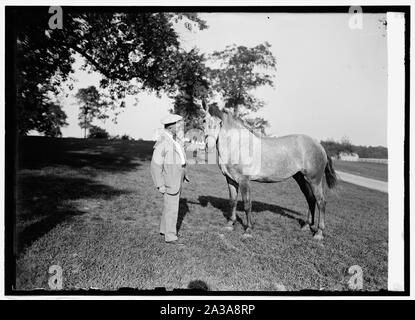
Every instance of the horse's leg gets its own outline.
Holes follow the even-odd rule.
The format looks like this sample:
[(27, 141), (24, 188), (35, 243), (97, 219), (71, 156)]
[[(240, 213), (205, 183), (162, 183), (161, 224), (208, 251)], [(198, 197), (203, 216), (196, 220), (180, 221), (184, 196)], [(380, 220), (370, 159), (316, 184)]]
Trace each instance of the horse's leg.
[(319, 216), (318, 227), (317, 231), (314, 235), (314, 239), (321, 240), (325, 237), (323, 237), (323, 233), (325, 226), (325, 212), (326, 202), (323, 191), (323, 185), (322, 180), (317, 184), (311, 183), (314, 195), (316, 199), (317, 206), (319, 210)]
[(253, 227), (252, 221), (251, 210), (252, 206), (250, 192), (250, 182), (248, 178), (244, 178), (240, 183), (240, 189), (244, 205), (244, 209), (246, 214), (247, 220), (247, 228), (245, 229), (245, 233), (244, 235), (249, 237)]
[(225, 225), (225, 229), (232, 231), (234, 227), (233, 227), (236, 220), (237, 199), (238, 197), (238, 184), (234, 181), (228, 177), (226, 177), (227, 182), (229, 191), (229, 202), (231, 213), (226, 226)]
[(301, 172), (297, 172), (293, 177), (295, 179), (304, 195), (307, 201), (309, 209), (308, 210), (307, 219), (301, 229), (304, 230), (310, 230), (310, 226), (314, 224), (314, 220), (316, 201), (313, 191), (309, 183), (305, 180), (304, 176)]

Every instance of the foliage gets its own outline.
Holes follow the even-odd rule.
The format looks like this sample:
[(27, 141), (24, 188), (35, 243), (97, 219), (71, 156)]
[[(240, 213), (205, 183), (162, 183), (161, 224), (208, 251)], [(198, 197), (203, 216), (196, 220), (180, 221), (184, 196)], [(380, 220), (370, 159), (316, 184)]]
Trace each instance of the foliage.
[(342, 151), (341, 144), (331, 139), (326, 140), (328, 141), (321, 141), (321, 143), (325, 149), (327, 154), (331, 157), (333, 156), (337, 157), (340, 153)]
[[(212, 90), (219, 93), (224, 100), (226, 109), (231, 109), (236, 116), (243, 118), (252, 112), (255, 112), (264, 106), (264, 102), (253, 95), (253, 90), (259, 87), (267, 85), (273, 86), (273, 77), (267, 70), (273, 71), (276, 67), (276, 61), (270, 49), (271, 45), (266, 42), (251, 48), (243, 46), (228, 46), (225, 50), (218, 52), (214, 52), (211, 56), (214, 62), (219, 64), (220, 68), (214, 68), (210, 69), (210, 75), (212, 82)], [(259, 129), (264, 132), (265, 126), (269, 124), (265, 120), (258, 117), (247, 121), (247, 123), (253, 125), (252, 129), (256, 129), (259, 124)]]
[(124, 135), (119, 136), (121, 135), (111, 135), (109, 138), (112, 140), (119, 140), (130, 141), (134, 141), (135, 139), (127, 134), (122, 134)]
[(51, 102), (47, 102), (42, 105), (42, 110), (44, 110), (44, 114), (40, 114), (41, 118), (38, 118), (39, 114), (32, 118), (32, 120), (35, 120), (38, 131), (49, 137), (62, 137), (61, 128), (62, 127), (67, 125), (66, 118), (67, 120), (67, 115), (63, 112), (60, 106)]
[(249, 111), (256, 111), (263, 106), (263, 102), (253, 96), (252, 90), (265, 85), (273, 85), (272, 75), (263, 71), (268, 69), (275, 70), (276, 61), (270, 49), (270, 44), (266, 42), (252, 48), (248, 48), (244, 46), (229, 46), (224, 50), (219, 52), (215, 52), (210, 56), (214, 61), (220, 63), (220, 68), (210, 70), (213, 84), (213, 89), (221, 94), (225, 102), (225, 108), (229, 109), (233, 109), (235, 114), (242, 116), (244, 115), (240, 109), (241, 105)]
[(354, 152), (353, 146), (347, 137), (343, 137), (341, 142), (333, 141), (335, 140), (330, 139), (326, 141), (321, 141), (322, 144), (326, 150), (329, 156), (333, 156), (337, 157), (339, 156), (341, 152), (352, 153)]
[(67, 79), (72, 70), (71, 64), (75, 61), (70, 52), (61, 45), (62, 40), (52, 37), (45, 31), (48, 19), (47, 8), (39, 16), (26, 10), (16, 9), (15, 19), (20, 23), (15, 22), (16, 46), (16, 71), (15, 75), (16, 91), (16, 105), (19, 133), (23, 135), (34, 129), (46, 135), (60, 136), (60, 127), (64, 125), (66, 117), (59, 105), (51, 100), (50, 96), (57, 96), (60, 84)]
[(129, 141), (130, 140), (135, 140), (133, 138), (126, 134), (124, 134), (121, 136), (121, 140), (125, 140)]
[(104, 129), (94, 125), (91, 125), (89, 129), (88, 138), (101, 139), (108, 139), (109, 137), (109, 133)]
[[(250, 48), (243, 46), (229, 46), (224, 51), (212, 53), (211, 58), (221, 66), (216, 69), (208, 69), (205, 65), (205, 58), (195, 49), (188, 52), (181, 49), (178, 35), (174, 29), (175, 24), (184, 22), (187, 29), (197, 28), (202, 31), (208, 26), (196, 13), (126, 12), (75, 10), (69, 7), (63, 9), (63, 29), (49, 30), (47, 24), (51, 15), (43, 8), (29, 10), (22, 8), (13, 8), (14, 19), (25, 23), (16, 23), (17, 50), (17, 95), (18, 125), (20, 133), (24, 134), (33, 129), (53, 134), (59, 135), (59, 127), (65, 123), (63, 111), (50, 114), (50, 97), (57, 96), (60, 91), (60, 85), (70, 78), (75, 52), (85, 58), (83, 68), (99, 72), (103, 77), (100, 84), (112, 101), (116, 114), (125, 106), (123, 100), (127, 94), (136, 94), (143, 90), (154, 91), (157, 95), (164, 91), (174, 98), (173, 111), (184, 116), (186, 124), (189, 128), (199, 126), (200, 112), (197, 100), (206, 95), (209, 90), (220, 93), (225, 101), (225, 107), (234, 109), (239, 116), (243, 117), (252, 111), (256, 111), (263, 106), (263, 102), (252, 95), (252, 90), (263, 85), (273, 85), (272, 78), (264, 69), (275, 69), (275, 59), (270, 50), (270, 45), (266, 43)], [(212, 79), (212, 85), (209, 89), (210, 84), (208, 79)], [(54, 103), (54, 110), (60, 107)]]
[(368, 158), (387, 159), (388, 157), (388, 150), (386, 147), (378, 146), (354, 146), (355, 151), (359, 156), (361, 158)]
[(384, 147), (380, 146), (358, 146), (351, 144), (350, 139), (344, 139), (343, 138), (341, 142), (337, 142), (331, 139), (325, 141), (321, 141), (322, 146), (323, 145), (329, 156), (338, 156), (342, 152), (350, 152), (351, 151), (358, 154), (360, 158), (369, 158), (388, 159), (388, 149)]
[(349, 137), (345, 136), (341, 139), (341, 147), (342, 145), (343, 152), (349, 153), (350, 154), (355, 152), (354, 148)]
[(249, 127), (254, 131), (256, 132), (260, 132), (262, 136), (266, 135), (266, 131), (265, 133), (266, 127), (267, 127), (269, 126), (269, 122), (261, 117), (257, 117), (255, 118), (245, 118), (244, 121), (248, 127)]
[[(100, 86), (109, 89), (109, 97), (118, 103), (118, 107), (123, 108), (122, 100), (126, 94), (135, 94), (141, 90), (153, 90), (158, 93), (162, 91), (171, 92), (176, 91), (174, 72), (177, 68), (177, 61), (181, 54), (178, 36), (174, 29), (174, 24), (184, 20), (186, 28), (190, 29), (194, 26), (200, 29), (207, 29), (207, 24), (194, 13), (132, 12), (113, 12), (109, 11), (91, 12), (87, 9), (80, 11), (66, 6), (63, 11), (63, 29), (48, 30), (49, 13), (47, 7), (37, 8), (16, 8), (10, 9), (16, 32), (16, 58), (17, 110), (19, 132), (24, 135), (32, 129), (41, 130), (39, 123), (45, 122), (50, 123), (51, 118), (48, 114), (47, 95), (57, 96), (62, 83), (68, 79), (73, 70), (74, 54), (78, 52), (85, 60), (85, 69), (88, 65), (92, 71), (98, 71), (103, 77)], [(62, 119), (55, 119), (54, 127), (59, 126)]]
[(180, 66), (176, 75), (176, 82), (178, 89), (178, 91), (174, 98), (173, 112), (182, 115), (187, 129), (196, 128), (200, 127), (200, 122), (202, 118), (202, 111), (197, 100), (199, 100), (206, 95), (209, 87), (209, 84), (207, 78), (207, 69), (205, 65), (205, 58), (195, 49), (193, 49), (189, 52), (184, 52), (180, 55), (179, 64)]
[(85, 130), (85, 138), (86, 136), (86, 130), (91, 127), (92, 123), (94, 119), (105, 119), (109, 117), (106, 112), (110, 104), (102, 98), (95, 86), (91, 86), (79, 89), (75, 97), (81, 102), (80, 111), (78, 116), (79, 122), (80, 127)]

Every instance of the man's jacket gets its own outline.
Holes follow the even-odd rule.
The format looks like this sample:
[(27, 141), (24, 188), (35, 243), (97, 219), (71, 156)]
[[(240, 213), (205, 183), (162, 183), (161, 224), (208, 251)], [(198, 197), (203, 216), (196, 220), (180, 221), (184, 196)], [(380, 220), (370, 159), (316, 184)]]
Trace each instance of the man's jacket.
[[(169, 136), (163, 132), (154, 146), (154, 149), (151, 164), (151, 173), (154, 184), (158, 188), (165, 185), (167, 194), (176, 194), (180, 189), (182, 182), (185, 177), (185, 169), (181, 162), (179, 151)], [(184, 149), (182, 154), (185, 156)]]

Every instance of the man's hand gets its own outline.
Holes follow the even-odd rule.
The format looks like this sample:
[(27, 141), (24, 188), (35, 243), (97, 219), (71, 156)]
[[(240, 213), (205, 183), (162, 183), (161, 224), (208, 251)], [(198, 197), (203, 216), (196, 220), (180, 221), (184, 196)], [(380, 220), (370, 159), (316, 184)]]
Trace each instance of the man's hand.
[(165, 186), (160, 186), (158, 189), (160, 193), (164, 194), (166, 191), (166, 190)]

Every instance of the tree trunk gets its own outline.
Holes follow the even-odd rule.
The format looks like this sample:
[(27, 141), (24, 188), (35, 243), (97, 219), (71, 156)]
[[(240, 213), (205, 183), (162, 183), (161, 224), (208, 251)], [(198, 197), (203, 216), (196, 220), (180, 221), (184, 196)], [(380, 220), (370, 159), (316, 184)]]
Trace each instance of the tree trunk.
[(87, 116), (87, 114), (85, 111), (84, 116), (84, 139), (86, 139), (86, 128), (87, 130), (86, 122), (87, 118), (86, 120)]

